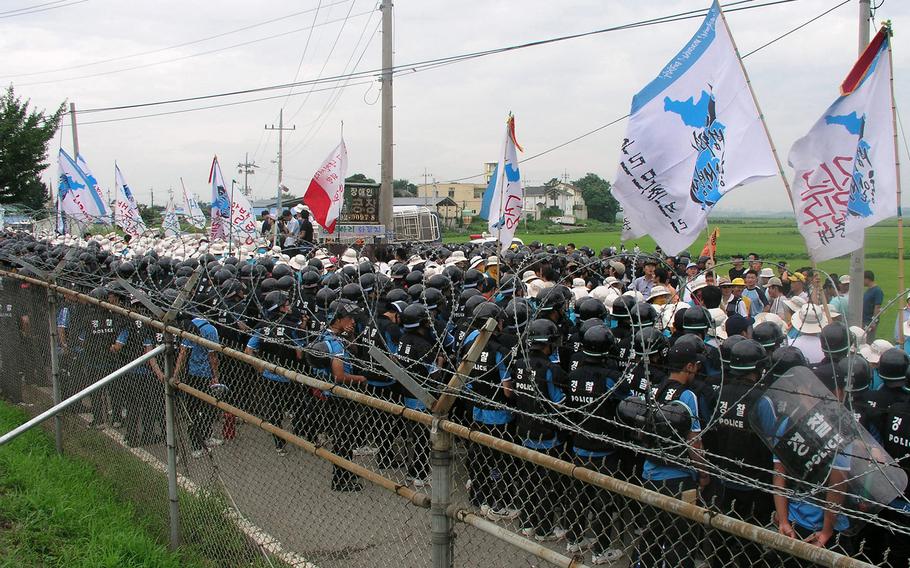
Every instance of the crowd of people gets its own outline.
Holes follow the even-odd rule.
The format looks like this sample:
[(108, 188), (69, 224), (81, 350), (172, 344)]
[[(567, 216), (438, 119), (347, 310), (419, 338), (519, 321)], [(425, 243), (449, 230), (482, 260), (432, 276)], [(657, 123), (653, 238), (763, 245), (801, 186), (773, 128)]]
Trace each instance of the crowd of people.
[[(848, 417), (904, 471), (910, 471), (910, 359), (904, 338), (910, 337), (910, 294), (891, 342), (877, 337), (883, 295), (870, 271), (864, 278), (863, 328), (847, 326), (849, 278), (764, 261), (755, 253), (721, 262), (684, 253), (677, 256), (535, 243), (497, 250), (486, 244), (401, 244), (348, 248), (322, 245), (294, 237), (291, 251), (266, 244), (231, 246), (192, 236), (124, 241), (116, 236), (39, 238), (8, 232), (0, 237), (1, 267), (29, 277), (56, 268), (56, 281), (100, 300), (148, 315), (150, 311), (128, 288), (142, 289), (165, 310), (189, 294), (177, 320), (193, 335), (419, 411), (428, 411), (421, 397), (370, 358), (371, 346), (388, 354), (425, 391), (441, 393), (491, 318), (497, 327), (477, 358), (451, 417), (488, 434), (681, 499), (695, 489), (703, 503), (763, 526), (773, 522), (782, 534), (852, 554), (861, 540), (867, 558), (906, 567), (910, 555), (910, 493), (903, 486), (893, 500), (870, 508), (886, 523), (866, 522), (843, 503), (852, 492), (850, 442), (817, 436), (805, 445), (816, 461), (806, 471), (795, 471), (787, 445), (805, 433), (798, 409), (811, 409), (819, 401), (811, 397), (789, 407), (774, 398), (774, 384), (823, 384), (826, 413)], [(612, 545), (620, 531), (641, 529), (640, 566), (693, 566), (698, 534), (680, 517), (647, 508), (634, 512), (637, 526), (619, 527), (617, 501), (607, 492), (579, 482), (568, 483), (547, 471), (481, 446), (467, 456), (469, 499), (491, 521), (516, 520), (524, 536), (543, 542), (565, 540), (567, 553), (580, 554), (591, 547), (591, 564), (613, 563), (622, 552)], [(332, 451), (345, 459), (374, 454), (377, 468), (403, 469), (414, 488), (427, 486), (430, 472), (427, 429), (416, 423), (360, 407), (328, 390), (307, 388), (273, 369), (257, 372), (237, 359), (187, 338), (180, 343), (173, 376), (193, 387), (218, 393), (238, 406), (310, 440), (331, 440)], [(68, 395), (161, 343), (160, 333), (90, 302), (68, 299), (56, 315)], [(137, 380), (95, 393), (84, 408), (96, 426), (111, 420), (131, 444), (160, 443), (165, 373), (160, 361), (153, 359), (135, 371)], [(34, 285), (4, 277), (2, 315), (15, 321), (2, 332), (21, 342), (34, 342), (36, 307), (45, 304)], [(188, 397), (190, 458), (199, 458), (225, 442), (213, 426), (218, 415), (200, 399)], [(17, 401), (24, 383), (42, 380), (33, 363), (5, 360), (28, 350), (3, 350), (3, 395)], [(765, 551), (721, 539), (710, 561), (717, 566), (766, 564)], [(361, 482), (347, 470), (334, 467), (331, 491), (359, 492)], [(283, 438), (272, 437), (277, 456), (288, 454)], [(820, 481), (807, 478), (809, 472), (825, 471)]]

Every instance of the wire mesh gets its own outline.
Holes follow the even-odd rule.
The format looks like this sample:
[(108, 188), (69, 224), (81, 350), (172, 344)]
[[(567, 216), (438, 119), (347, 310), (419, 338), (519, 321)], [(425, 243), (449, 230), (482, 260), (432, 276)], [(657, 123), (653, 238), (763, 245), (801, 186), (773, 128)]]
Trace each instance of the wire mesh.
[[(528, 333), (527, 322), (555, 307), (579, 314), (582, 296), (571, 293), (549, 308), (545, 288), (511, 284), (537, 297), (524, 315), (499, 293), (484, 295), (482, 303), (507, 307), (469, 316), (452, 282), (434, 288), (426, 274), (398, 289), (425, 314), (411, 323), (404, 312), (364, 282), (346, 292), (341, 271), (336, 293), (319, 295), (334, 286), (331, 274), (309, 288), (300, 272), (285, 291), (267, 271), (239, 286), (218, 285), (219, 266), (169, 267), (166, 275), (135, 272), (128, 282), (166, 311), (183, 289), (190, 292), (176, 315), (175, 383), (183, 386), (175, 397), (181, 533), (187, 551), (227, 565), (283, 563), (304, 566), (429, 565), (431, 556), (430, 511), (410, 504), (408, 494), (433, 492), (430, 448), (433, 429), (455, 432), (451, 494), (432, 498), (452, 504), (446, 514), (458, 521), (453, 532), (455, 563), (474, 566), (539, 565), (543, 560), (617, 566), (804, 566), (808, 562), (783, 552), (759, 527), (778, 532), (774, 497), (819, 510), (832, 509), (861, 530), (838, 530), (827, 547), (854, 560), (894, 568), (908, 565), (903, 550), (909, 527), (898, 503), (874, 503), (871, 493), (827, 479), (813, 485), (786, 469), (775, 471), (773, 462), (754, 464), (718, 437), (739, 412), (739, 402), (755, 393), (770, 396), (765, 384), (756, 379), (739, 392), (728, 367), (720, 365), (716, 379), (703, 381), (718, 403), (688, 430), (648, 430), (617, 418), (617, 405), (632, 393), (648, 401), (662, 395), (667, 376), (678, 372), (640, 332), (643, 326), (620, 323), (609, 356), (591, 356), (577, 324), (553, 317), (561, 341), (539, 341)], [(42, 410), (51, 405), (48, 317), (59, 331), (61, 389), (65, 397), (164, 342), (162, 324), (140, 295), (117, 287), (116, 268), (101, 276), (82, 259), (57, 277), (65, 291), (91, 292), (90, 296), (62, 294), (55, 314), (48, 311), (48, 290), (39, 282), (4, 273), (2, 295), (6, 324), (0, 356), (3, 397)], [(164, 536), (167, 531), (164, 362), (161, 356), (77, 404), (63, 419), (65, 450), (90, 459), (127, 499), (137, 502)], [(878, 447), (864, 441), (839, 452), (872, 465), (855, 476), (861, 484), (889, 466), (887, 459), (867, 455)], [(607, 281), (611, 258), (595, 265), (563, 266), (563, 280)], [(750, 539), (712, 523), (712, 514), (745, 521), (757, 529)], [(468, 365), (464, 362), (490, 316), (499, 320), (491, 339)], [(605, 489), (593, 472), (655, 493)], [(455, 406), (432, 422), (429, 412), (450, 395)], [(856, 427), (852, 412), (839, 415), (838, 431)], [(686, 503), (705, 507), (703, 521), (685, 513)], [(814, 532), (793, 524), (794, 537), (811, 540)], [(393, 357), (391, 368), (370, 353), (371, 347)], [(512, 269), (516, 275), (536, 266), (520, 260)], [(817, 557), (820, 562), (847, 561), (846, 557)], [(623, 258), (635, 277), (636, 258)]]

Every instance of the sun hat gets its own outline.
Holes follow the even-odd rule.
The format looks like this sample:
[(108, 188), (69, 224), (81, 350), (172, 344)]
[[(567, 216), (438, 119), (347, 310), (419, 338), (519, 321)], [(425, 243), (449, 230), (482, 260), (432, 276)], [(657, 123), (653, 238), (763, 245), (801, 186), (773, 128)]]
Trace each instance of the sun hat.
[(800, 308), (792, 317), (791, 322), (793, 328), (804, 334), (816, 334), (820, 333), (822, 328), (827, 325), (828, 321), (825, 315), (823, 306), (811, 303), (807, 303)]
[(646, 300), (649, 302), (654, 299), (663, 296), (670, 296), (670, 293), (667, 288), (661, 285), (656, 285), (658, 286), (653, 286), (649, 295)]

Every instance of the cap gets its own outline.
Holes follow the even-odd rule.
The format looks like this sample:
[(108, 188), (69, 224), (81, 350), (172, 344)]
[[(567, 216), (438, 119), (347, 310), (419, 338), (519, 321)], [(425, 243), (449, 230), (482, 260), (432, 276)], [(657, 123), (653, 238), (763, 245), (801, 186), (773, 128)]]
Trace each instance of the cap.
[(738, 277), (736, 278), (735, 278), (731, 281), (731, 285), (736, 286), (745, 286), (745, 282), (743, 278), (739, 277)]
[(772, 277), (768, 280), (767, 285), (767, 287), (778, 286), (778, 287), (782, 287), (783, 285), (781, 280), (777, 277)]
[(850, 284), (850, 276), (848, 275), (843, 275), (839, 277), (839, 282), (842, 284)]
[(686, 265), (686, 269), (693, 268), (698, 268), (698, 266), (696, 263), (690, 262)]
[(749, 328), (754, 322), (753, 318), (743, 316), (737, 313), (727, 318), (725, 326), (728, 336), (737, 335), (741, 334)]

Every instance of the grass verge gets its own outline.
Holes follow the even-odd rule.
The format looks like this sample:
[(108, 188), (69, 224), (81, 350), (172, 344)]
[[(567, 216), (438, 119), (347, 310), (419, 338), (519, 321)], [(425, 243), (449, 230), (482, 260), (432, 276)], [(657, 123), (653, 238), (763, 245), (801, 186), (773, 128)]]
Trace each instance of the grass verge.
[[(0, 448), (0, 551), (0, 567), (61, 566), (76, 567), (171, 567), (199, 565), (171, 553), (146, 532), (130, 504), (119, 501), (109, 484), (99, 478), (93, 468), (80, 461), (58, 456), (46, 434), (33, 430)], [(0, 403), (0, 431), (7, 431), (26, 420), (26, 415), (20, 410), (5, 403)]]

